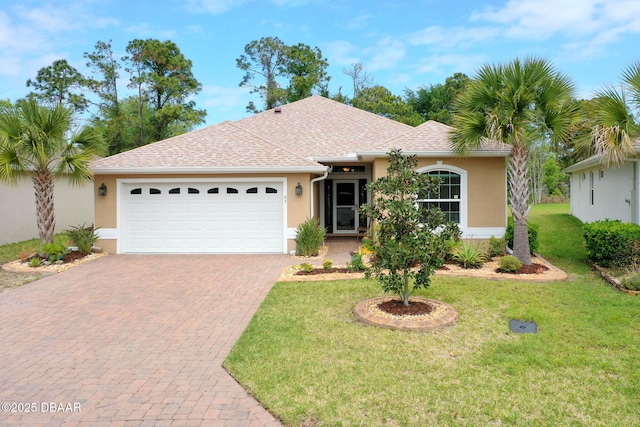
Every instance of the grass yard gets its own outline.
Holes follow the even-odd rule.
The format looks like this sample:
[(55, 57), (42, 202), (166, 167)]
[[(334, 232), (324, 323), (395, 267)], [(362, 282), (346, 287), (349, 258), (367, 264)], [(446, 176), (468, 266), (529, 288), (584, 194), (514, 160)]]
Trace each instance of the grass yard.
[[(540, 254), (570, 274), (570, 280), (548, 284), (445, 277), (435, 277), (430, 288), (417, 294), (447, 302), (456, 308), (461, 316), (454, 327), (429, 332), (401, 332), (366, 326), (356, 321), (351, 311), (358, 300), (383, 294), (375, 280), (288, 283), (277, 282), (226, 361), (224, 366), (287, 426), (469, 426), (502, 425), (529, 426), (640, 426), (640, 298), (616, 292), (587, 267), (579, 221), (568, 215), (568, 204), (534, 206), (529, 219), (540, 225)], [(513, 334), (508, 327), (510, 318), (537, 322), (538, 334)]]

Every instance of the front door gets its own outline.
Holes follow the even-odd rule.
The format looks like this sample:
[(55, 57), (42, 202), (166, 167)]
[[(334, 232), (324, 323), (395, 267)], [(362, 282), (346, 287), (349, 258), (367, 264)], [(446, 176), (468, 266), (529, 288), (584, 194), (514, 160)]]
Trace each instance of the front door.
[(359, 214), (358, 210), (359, 206), (358, 184), (358, 180), (334, 180), (334, 220), (333, 229), (335, 233), (357, 233)]

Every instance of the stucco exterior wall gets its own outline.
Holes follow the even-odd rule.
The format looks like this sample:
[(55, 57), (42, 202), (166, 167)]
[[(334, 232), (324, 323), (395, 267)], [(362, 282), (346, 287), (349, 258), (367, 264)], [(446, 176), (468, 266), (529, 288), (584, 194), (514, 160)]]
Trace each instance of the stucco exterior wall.
[[(32, 182), (30, 177), (21, 177), (17, 186), (11, 186), (0, 182), (0, 244), (12, 243), (39, 237), (36, 222), (35, 196)], [(93, 187), (91, 181), (82, 187), (74, 186), (65, 178), (56, 179), (54, 194), (54, 201), (56, 220), (56, 234), (70, 227), (84, 224), (91, 225), (94, 220)]]
[[(418, 158), (418, 169), (446, 169), (461, 170), (466, 176), (466, 218), (462, 225), (463, 237), (470, 239), (486, 239), (492, 236), (501, 237), (504, 233), (507, 221), (507, 178), (505, 157), (468, 157), (466, 158)], [(373, 164), (372, 171), (373, 180), (385, 175), (388, 164), (386, 159), (376, 159)]]
[(625, 222), (638, 222), (637, 213), (638, 200), (637, 195), (637, 173), (635, 172), (636, 164), (630, 161), (619, 167), (594, 167), (571, 173), (570, 186), (570, 197), (571, 214), (584, 222), (590, 222), (607, 219), (616, 219)]

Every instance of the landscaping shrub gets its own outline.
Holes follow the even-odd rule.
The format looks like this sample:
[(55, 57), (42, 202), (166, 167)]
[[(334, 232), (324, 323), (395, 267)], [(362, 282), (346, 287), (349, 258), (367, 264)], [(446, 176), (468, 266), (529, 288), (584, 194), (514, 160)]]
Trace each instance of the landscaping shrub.
[(310, 218), (298, 226), (296, 230), (296, 236), (295, 240), (296, 244), (296, 255), (301, 256), (314, 256), (318, 255), (319, 250), (323, 243), (325, 238), (325, 229), (321, 228), (317, 220)]
[(48, 243), (44, 245), (42, 250), (47, 259), (52, 263), (56, 261), (62, 260), (68, 251), (65, 245), (60, 244), (56, 243)]
[(491, 258), (503, 255), (505, 253), (506, 243), (505, 238), (497, 238), (492, 235), (489, 239), (487, 249), (487, 258)]
[(332, 268), (333, 264), (332, 260), (328, 259), (323, 262), (323, 268), (326, 270), (330, 270)]
[(350, 271), (362, 271), (366, 269), (366, 267), (362, 259), (362, 254), (356, 251), (351, 253), (351, 260), (347, 265), (347, 269)]
[[(533, 253), (537, 252), (539, 246), (538, 237), (538, 231), (539, 227), (537, 224), (533, 224), (529, 222), (528, 225), (528, 230), (529, 240), (530, 252)], [(514, 223), (512, 217), (508, 217), (508, 224), (506, 229), (504, 238), (508, 247), (513, 248)]]
[(582, 228), (589, 260), (603, 267), (622, 266), (626, 266), (633, 262), (634, 254), (634, 248), (637, 248), (640, 241), (640, 225), (629, 223), (624, 223), (619, 220), (602, 220), (584, 224)]
[(517, 272), (522, 266), (521, 261), (516, 257), (512, 255), (508, 255), (501, 258), (499, 264), (499, 270), (506, 272), (512, 272), (510, 273)]
[(475, 268), (480, 268), (483, 264), (485, 260), (485, 256), (479, 248), (473, 245), (466, 243), (464, 243), (453, 250), (453, 260), (461, 266), (466, 269)]
[(302, 263), (304, 264), (300, 264), (300, 271), (301, 269), (304, 273), (305, 272), (309, 273), (314, 271), (314, 268), (312, 264), (308, 263)]
[(90, 253), (94, 245), (98, 239), (98, 236), (93, 226), (87, 227), (84, 223), (83, 225), (72, 228), (66, 231), (73, 246), (79, 247), (78, 248), (79, 253), (85, 255)]
[(636, 291), (640, 291), (640, 273), (636, 273), (634, 274), (626, 277), (622, 279), (621, 283), (624, 288), (630, 290)]

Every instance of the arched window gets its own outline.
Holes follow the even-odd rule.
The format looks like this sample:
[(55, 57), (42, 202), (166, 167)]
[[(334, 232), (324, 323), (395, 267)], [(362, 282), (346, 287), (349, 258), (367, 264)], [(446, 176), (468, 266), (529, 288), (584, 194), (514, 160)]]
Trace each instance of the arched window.
[(466, 173), (465, 171), (455, 167), (438, 164), (418, 170), (440, 180), (438, 190), (430, 193), (426, 192), (418, 195), (417, 203), (424, 208), (439, 208), (445, 215), (446, 221), (452, 221), (462, 226), (466, 226)]

